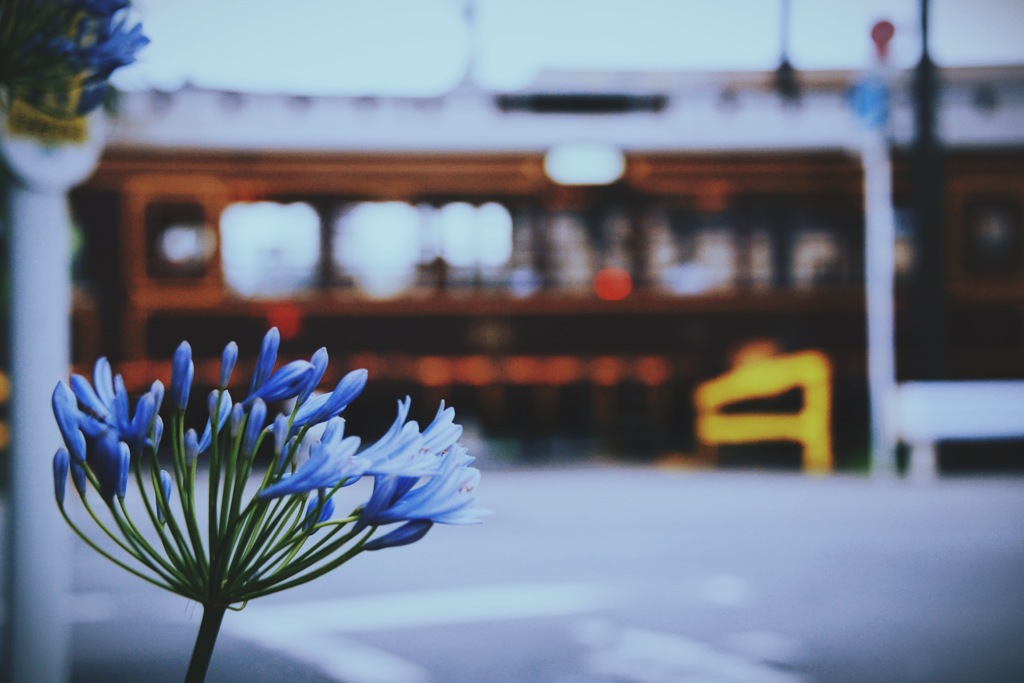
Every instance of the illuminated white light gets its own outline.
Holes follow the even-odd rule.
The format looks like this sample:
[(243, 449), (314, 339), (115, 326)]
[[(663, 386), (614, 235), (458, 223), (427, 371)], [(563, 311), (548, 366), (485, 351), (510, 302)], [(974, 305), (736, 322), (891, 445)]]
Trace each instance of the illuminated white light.
[(240, 295), (274, 297), (292, 294), (314, 284), (320, 253), (320, 216), (313, 207), (303, 202), (286, 205), (271, 202), (233, 203), (222, 212), (220, 221), (224, 278), (230, 288)]
[(442, 242), (442, 255), (449, 264), (458, 267), (471, 267), (477, 263), (478, 246), (477, 211), (472, 205), (464, 202), (454, 202), (444, 205), (440, 210), (440, 222)]
[(621, 151), (612, 147), (601, 145), (574, 144), (559, 146), (551, 149), (546, 155), (544, 161), (545, 172), (550, 179), (562, 185), (601, 185), (613, 183), (621, 177), (625, 170), (625, 158)]
[(404, 202), (364, 202), (356, 205), (340, 214), (334, 224), (333, 260), (346, 272), (352, 275), (357, 285), (369, 296), (375, 298), (390, 298), (400, 295), (414, 285), (416, 277), (416, 265), (420, 258), (420, 214), (416, 208)]
[(162, 232), (159, 239), (161, 254), (171, 263), (175, 265), (184, 265), (201, 263), (210, 257), (215, 249), (215, 240), (203, 225), (172, 225)]
[(488, 202), (478, 208), (479, 228), (479, 250), (478, 257), (481, 265), (487, 267), (499, 267), (508, 262), (512, 255), (513, 247), (513, 224), (512, 217), (507, 208), (500, 204), (493, 202)]

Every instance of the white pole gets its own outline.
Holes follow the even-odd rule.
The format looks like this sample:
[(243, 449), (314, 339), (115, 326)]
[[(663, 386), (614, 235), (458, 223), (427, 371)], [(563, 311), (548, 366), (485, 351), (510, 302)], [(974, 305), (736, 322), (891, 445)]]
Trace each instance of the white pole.
[(865, 207), (865, 262), (867, 325), (867, 361), (871, 432), (871, 469), (873, 474), (888, 475), (896, 472), (896, 439), (891, 418), (896, 385), (894, 304), (895, 226), (891, 194), (892, 172), (887, 144), (882, 129), (867, 131), (862, 151)]
[(878, 61), (873, 73), (856, 87), (854, 107), (865, 126), (861, 150), (864, 179), (865, 234), (865, 274), (867, 333), (867, 361), (871, 439), (871, 474), (885, 476), (896, 473), (896, 435), (893, 425), (892, 411), (896, 388), (894, 279), (895, 275), (895, 224), (892, 197), (892, 170), (886, 134), (889, 96), (885, 65), (889, 42), (893, 35), (893, 25), (885, 20), (875, 24), (871, 33)]
[(52, 415), (50, 398), (56, 382), (67, 377), (69, 368), (71, 287), (70, 266), (71, 226), (66, 191), (87, 177), (97, 161), (102, 144), (95, 139), (83, 145), (46, 146), (32, 139), (11, 137), (0, 118), (0, 151), (15, 180), (8, 189), (11, 300), (10, 304), (11, 428), (8, 558), (6, 671), (8, 683), (64, 683), (70, 674), (70, 626), (67, 620), (71, 559), (70, 533), (60, 516), (53, 498), (52, 457), (61, 440)]

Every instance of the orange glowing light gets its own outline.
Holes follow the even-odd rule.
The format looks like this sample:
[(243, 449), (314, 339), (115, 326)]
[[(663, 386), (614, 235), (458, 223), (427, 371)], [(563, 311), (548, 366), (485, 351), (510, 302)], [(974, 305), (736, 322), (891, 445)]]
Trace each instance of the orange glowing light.
[(597, 297), (606, 301), (616, 301), (625, 299), (632, 292), (632, 278), (627, 270), (611, 267), (602, 269), (595, 274), (593, 281), (593, 289)]

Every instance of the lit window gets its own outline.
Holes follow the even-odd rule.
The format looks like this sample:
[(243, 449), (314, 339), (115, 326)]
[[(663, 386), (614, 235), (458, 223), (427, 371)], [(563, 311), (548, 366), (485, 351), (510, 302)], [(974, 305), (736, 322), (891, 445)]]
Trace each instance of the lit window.
[(502, 266), (508, 262), (512, 254), (512, 218), (508, 210), (501, 204), (490, 202), (477, 207), (464, 202), (454, 202), (443, 206), (437, 211), (440, 225), (441, 255), (449, 265), (459, 268), (493, 268)]
[(224, 278), (228, 286), (238, 294), (251, 297), (279, 297), (297, 293), (315, 284), (320, 256), (320, 218), (315, 209), (307, 203), (280, 204), (271, 202), (233, 203), (223, 211), (220, 221)]
[(472, 205), (462, 202), (455, 202), (444, 205), (440, 210), (440, 219), (442, 246), (442, 255), (446, 262), (453, 266), (462, 268), (476, 265), (478, 258), (478, 249), (477, 210)]
[(356, 285), (368, 295), (375, 298), (390, 298), (406, 292), (415, 284), (417, 264), (421, 257), (421, 224), (420, 213), (415, 207), (403, 202), (367, 202), (354, 205), (339, 212), (333, 223), (333, 262), (343, 275), (350, 276)]
[(478, 257), (482, 266), (489, 267), (500, 267), (507, 263), (512, 256), (513, 238), (513, 222), (510, 212), (502, 205), (494, 202), (484, 204), (478, 209), (479, 223), (479, 250)]

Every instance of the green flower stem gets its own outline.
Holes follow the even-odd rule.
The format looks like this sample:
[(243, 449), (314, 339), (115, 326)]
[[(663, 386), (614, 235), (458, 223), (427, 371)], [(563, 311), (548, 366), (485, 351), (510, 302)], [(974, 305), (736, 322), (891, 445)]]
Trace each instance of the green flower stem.
[[(241, 561), (235, 564), (240, 567), (248, 565), (254, 567), (265, 564), (265, 558), (272, 552), (265, 549), (274, 546), (282, 535), (288, 535), (293, 527), (301, 521), (302, 509), (305, 500), (289, 498), (283, 506), (279, 504), (285, 499), (280, 499), (269, 519), (260, 530), (255, 542), (247, 550)], [(298, 518), (289, 525), (285, 524), (285, 520), (292, 514), (296, 514)], [(288, 531), (284, 532), (287, 526)]]
[[(344, 526), (338, 526), (328, 532), (301, 555), (296, 558), (290, 558), (292, 561), (289, 568), (293, 574), (317, 563), (325, 559), (339, 550), (351, 541), (359, 532), (354, 528), (340, 538), (333, 538), (343, 530)], [(369, 537), (360, 541), (364, 543)]]
[(259, 556), (249, 563), (242, 575), (243, 583), (265, 568), (284, 567), (298, 553), (309, 534), (305, 534), (298, 538), (290, 537), (279, 542), (272, 549), (261, 552)]
[(192, 543), (192, 547), (205, 573), (209, 576), (210, 564), (198, 524), (198, 517), (196, 513), (196, 500), (194, 494), (198, 462), (198, 458), (187, 470), (187, 487), (190, 492), (189, 499), (189, 512), (185, 514), (186, 522)]
[[(138, 535), (133, 526), (128, 526), (118, 514), (112, 500), (107, 503), (111, 516), (117, 524), (124, 540), (113, 533), (108, 526), (103, 523), (89, 502), (84, 492), (80, 492), (80, 498), (83, 506), (94, 521), (109, 538), (138, 561), (146, 565), (155, 572), (160, 573), (151, 563), (133, 538)], [(102, 487), (89, 464), (86, 462), (81, 464), (88, 481), (96, 491), (100, 491)]]
[[(232, 563), (233, 568), (240, 568), (250, 564), (254, 556), (267, 540), (269, 534), (275, 531), (275, 526), (283, 514), (287, 512), (287, 507), (282, 510), (282, 499), (277, 499), (273, 501), (261, 501), (254, 499), (248, 509), (250, 514), (242, 533), (241, 538), (247, 539), (247, 543), (236, 556)], [(269, 513), (271, 521), (265, 521)], [(274, 509), (269, 509), (272, 504)]]
[[(242, 518), (241, 507), (241, 502), (245, 487), (251, 472), (256, 453), (258, 453), (266, 432), (267, 431), (263, 431), (258, 438), (252, 453), (245, 461), (243, 467), (238, 468), (234, 485), (234, 490), (231, 511), (229, 518), (229, 524), (231, 528), (238, 528), (238, 521)], [(245, 421), (248, 422), (248, 415)]]
[[(107, 525), (103, 523), (89, 502), (84, 492), (80, 492), (80, 498), (83, 506), (93, 520), (101, 530), (123, 550), (141, 563), (148, 564), (147, 560), (134, 544), (129, 544), (113, 533)], [(88, 479), (95, 489), (99, 490), (99, 483), (88, 464), (84, 463), (82, 466)], [(110, 507), (111, 513), (121, 528), (122, 535), (125, 533), (121, 520), (117, 518), (112, 505)]]
[[(231, 583), (232, 588), (240, 588), (261, 570), (278, 562), (280, 558), (274, 557), (288, 551), (296, 541), (289, 531), (288, 538), (277, 543), (268, 549), (265, 547), (278, 538), (281, 530), (276, 529), (274, 534), (268, 537), (267, 532), (280, 525), (278, 521), (272, 521), (267, 523), (261, 531), (260, 542), (249, 545), (244, 552), (233, 560), (229, 574), (233, 579)], [(296, 511), (300, 513), (298, 520), (301, 520), (302, 501), (300, 500)], [(289, 501), (289, 507), (294, 507), (294, 501)], [(302, 540), (309, 534), (304, 531)], [(276, 515), (279, 519), (284, 516)], [(284, 513), (288, 510), (286, 506)]]
[(96, 525), (125, 552), (138, 562), (158, 576), (161, 580), (174, 587), (175, 593), (179, 590), (188, 591), (189, 587), (172, 576), (161, 570), (126, 536), (127, 543), (112, 532), (108, 526), (101, 521), (88, 501), (83, 496), (82, 500), (83, 505)]
[[(148, 497), (142, 481), (141, 466), (136, 465), (136, 476), (138, 485), (150, 516), (151, 521), (160, 536), (167, 554), (171, 561), (189, 574), (195, 576), (201, 573), (197, 560), (191, 553), (174, 516), (170, 511), (169, 502), (163, 499), (162, 493), (157, 496), (156, 504), (163, 513), (164, 525), (161, 524), (155, 511), (150, 508)], [(150, 469), (151, 482), (156, 492), (161, 490), (158, 464), (154, 455)], [(164, 526), (169, 529), (178, 549), (177, 554), (164, 532)]]
[(210, 417), (211, 431), (212, 436), (211, 440), (209, 470), (208, 521), (208, 547), (212, 563), (220, 543), (218, 520), (219, 485), (221, 472), (221, 457), (219, 419), (221, 404), (224, 396), (223, 391), (218, 391), (217, 399)]
[[(277, 567), (270, 578), (265, 581), (253, 583), (252, 579), (256, 572), (254, 568), (250, 567), (237, 583), (239, 589), (246, 590), (255, 587), (259, 589), (264, 585), (269, 585), (276, 581), (294, 576), (310, 568), (334, 554), (351, 541), (359, 533), (354, 529), (340, 538), (334, 539), (343, 527), (339, 526), (326, 534), (289, 565)], [(368, 540), (373, 530), (359, 542), (360, 546)]]
[[(172, 563), (180, 567), (184, 567), (185, 563), (180, 555), (176, 552), (168, 539), (163, 527), (160, 523), (152, 502), (145, 486), (142, 474), (141, 458), (136, 458), (133, 463), (134, 475), (138, 489), (146, 511), (155, 530), (159, 536), (165, 552)], [(183, 549), (179, 543), (179, 551)], [(155, 455), (151, 458), (155, 461)]]
[[(234, 482), (234, 494), (231, 504), (231, 510), (227, 520), (228, 528), (234, 529), (234, 536), (229, 541), (228, 549), (233, 548), (240, 539), (248, 539), (252, 531), (251, 518), (247, 519), (244, 527), (240, 522), (257, 503), (256, 499), (251, 499), (242, 512), (242, 498), (245, 493), (246, 484), (249, 480), (256, 457), (263, 442), (263, 438), (267, 433), (264, 429), (256, 440), (256, 444), (250, 457), (246, 459), (244, 466), (239, 469)], [(246, 423), (250, 419), (246, 415)]]
[(203, 543), (195, 519), (194, 472), (194, 463), (190, 465), (185, 459), (184, 436), (184, 413), (176, 413), (172, 419), (177, 428), (173, 429), (175, 441), (173, 445), (175, 482), (177, 486), (187, 533), (193, 552), (203, 567), (207, 566), (203, 552)]
[(238, 597), (237, 602), (246, 601), (278, 592), (300, 585), (319, 577), (335, 569), (350, 560), (363, 551), (363, 546), (370, 538), (377, 529), (373, 526), (355, 545), (343, 554), (330, 562), (319, 566), (315, 570), (302, 575), (290, 581), (275, 583), (284, 578), (298, 574), (309, 567), (300, 568), (293, 571), (283, 570), (275, 574), (269, 583), (265, 582), (258, 582), (248, 587), (250, 590)]
[(184, 683), (204, 683), (221, 625), (227, 606), (216, 603), (206, 603), (204, 607), (203, 616)]
[(121, 509), (121, 514), (115, 513), (115, 517), (126, 536), (131, 538), (131, 544), (152, 559), (169, 574), (173, 576), (183, 583), (188, 582), (180, 562), (169, 561), (159, 554), (138, 530), (130, 519), (123, 499), (119, 499), (119, 505)]
[[(246, 546), (232, 563), (233, 571), (249, 564), (254, 550), (267, 542), (266, 532), (279, 524), (281, 518), (289, 512), (287, 505), (278, 517), (281, 499), (273, 501), (274, 509), (270, 512), (271, 522), (265, 522), (271, 502), (252, 498), (238, 519), (246, 519), (239, 538), (249, 539)], [(280, 461), (275, 458), (267, 468), (258, 490), (266, 487), (280, 479), (283, 472), (282, 463), (294, 461), (294, 457), (308, 429), (308, 427), (301, 428), (286, 457), (282, 456)], [(288, 427), (289, 432), (297, 410), (297, 406), (289, 418)], [(251, 459), (247, 465), (246, 478), (252, 463)], [(257, 452), (264, 435), (261, 435), (256, 448)], [(259, 534), (254, 533), (260, 528)]]
[(150, 576), (143, 573), (119, 560), (112, 556), (100, 547), (77, 526), (71, 519), (63, 505), (58, 506), (62, 515), (68, 524), (76, 534), (80, 538), (93, 550), (119, 567), (157, 587), (174, 592), (176, 592), (176, 588), (170, 584), (164, 583)]
[[(243, 510), (235, 519), (234, 527), (241, 529), (238, 538), (248, 539), (246, 546), (236, 557), (233, 563), (233, 567), (238, 567), (244, 565), (247, 559), (239, 561), (237, 557), (247, 558), (256, 541), (254, 534), (255, 529), (263, 523), (270, 503), (253, 497)], [(278, 468), (278, 463), (275, 457), (267, 468), (258, 490), (267, 487), (272, 479), (272, 475)], [(254, 457), (247, 464), (245, 475), (247, 480)], [(254, 452), (258, 452), (259, 446), (262, 442), (264, 436), (262, 433)], [(289, 460), (293, 457), (299, 441), (289, 455)], [(245, 480), (239, 484), (244, 489)], [(232, 539), (230, 544), (234, 546), (236, 540)]]
[(239, 427), (238, 432), (233, 441), (226, 460), (226, 469), (222, 493), (220, 516), (219, 537), (224, 540), (229, 534), (233, 501), (233, 494), (235, 487), (236, 467), (242, 440), (248, 420), (248, 415)]
[(176, 411), (172, 418), (172, 450), (174, 454), (174, 477), (182, 507), (182, 511), (194, 556), (204, 577), (208, 577), (209, 571), (209, 564), (206, 557), (201, 536), (196, 521), (194, 492), (195, 474), (195, 463), (189, 464), (184, 461), (184, 414), (180, 411)]
[(282, 566), (289, 564), (305, 543), (318, 530), (330, 528), (330, 532), (323, 536), (307, 551), (307, 555), (321, 547), (340, 531), (346, 525), (357, 520), (359, 515), (351, 515), (345, 519), (320, 522), (309, 528), (305, 527), (306, 517), (319, 518), (325, 503), (339, 487), (336, 487), (320, 501), (314, 511), (309, 515), (303, 515), (290, 530), (288, 535), (269, 550), (265, 551), (263, 555), (268, 558), (286, 551), (290, 550), (289, 556), (283, 561)]

